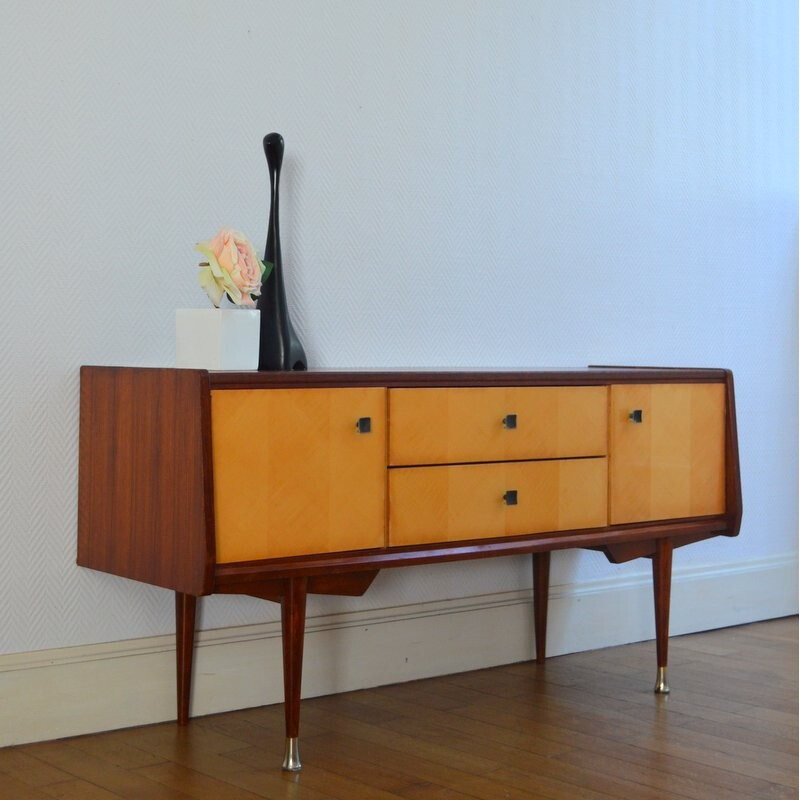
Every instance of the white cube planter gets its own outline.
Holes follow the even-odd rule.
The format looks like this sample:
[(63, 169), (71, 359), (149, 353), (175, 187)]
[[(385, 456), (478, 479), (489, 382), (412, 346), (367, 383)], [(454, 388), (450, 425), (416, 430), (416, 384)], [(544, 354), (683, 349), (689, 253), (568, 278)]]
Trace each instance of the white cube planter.
[(235, 308), (231, 309), (176, 309), (176, 363), (178, 368), (196, 368), (212, 370), (253, 370), (258, 368), (260, 325), (260, 311), (256, 309)]

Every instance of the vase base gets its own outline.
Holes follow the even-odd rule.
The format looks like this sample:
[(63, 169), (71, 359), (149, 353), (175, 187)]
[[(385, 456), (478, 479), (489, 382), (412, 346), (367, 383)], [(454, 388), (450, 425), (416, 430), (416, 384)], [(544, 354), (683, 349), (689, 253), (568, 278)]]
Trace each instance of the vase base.
[(255, 370), (258, 366), (259, 354), (260, 310), (247, 308), (213, 309), (176, 309), (176, 366), (180, 368), (245, 371)]

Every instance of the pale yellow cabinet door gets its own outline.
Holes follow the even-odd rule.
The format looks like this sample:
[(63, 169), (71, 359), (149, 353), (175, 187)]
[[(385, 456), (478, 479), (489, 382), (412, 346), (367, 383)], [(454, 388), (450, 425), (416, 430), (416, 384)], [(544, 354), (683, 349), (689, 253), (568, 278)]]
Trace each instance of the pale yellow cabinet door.
[(609, 468), (610, 491), (609, 520), (611, 524), (723, 514), (725, 509), (725, 386), (721, 384), (637, 384), (611, 386)]
[(338, 388), (334, 389), (212, 390), (212, 441), (217, 562), (223, 563), (385, 546), (386, 392), (381, 388)]

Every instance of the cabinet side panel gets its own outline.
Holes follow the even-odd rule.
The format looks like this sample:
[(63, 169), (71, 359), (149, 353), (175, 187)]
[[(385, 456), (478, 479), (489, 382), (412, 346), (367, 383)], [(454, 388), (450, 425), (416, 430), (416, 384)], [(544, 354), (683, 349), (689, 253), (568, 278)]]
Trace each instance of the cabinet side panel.
[(735, 536), (739, 533), (742, 516), (742, 505), (741, 482), (739, 464), (738, 443), (733, 374), (729, 371), (726, 375), (726, 422), (725, 455), (726, 474), (725, 485), (726, 514), (728, 518), (729, 528), (729, 534)]
[(195, 595), (210, 592), (213, 567), (213, 537), (208, 529), (211, 513), (209, 454), (203, 440), (207, 437), (208, 397), (207, 372), (188, 370), (84, 367), (81, 372), (78, 544), (78, 565)]

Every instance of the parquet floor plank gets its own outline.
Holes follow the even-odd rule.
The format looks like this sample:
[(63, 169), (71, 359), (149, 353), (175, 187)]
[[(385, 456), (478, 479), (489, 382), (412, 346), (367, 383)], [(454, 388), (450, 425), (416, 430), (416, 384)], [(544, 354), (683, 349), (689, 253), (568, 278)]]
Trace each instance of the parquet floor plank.
[(59, 800), (118, 800), (121, 796), (106, 789), (82, 780), (74, 780), (61, 783), (52, 784), (42, 787), (42, 791), (49, 797)]
[(5, 774), (27, 785), (36, 787), (70, 780), (72, 776), (68, 773), (58, 769), (35, 758), (22, 748), (16, 747), (0, 749), (0, 774)]
[(0, 797), (5, 798), (12, 798), (15, 800), (49, 800), (48, 796), (41, 788), (37, 788), (5, 773), (0, 773)]
[(139, 775), (133, 771), (119, 767), (69, 744), (65, 741), (41, 743), (26, 746), (26, 751), (44, 763), (64, 771), (78, 779), (99, 787), (128, 800), (186, 800), (189, 796), (183, 793), (170, 790)]

